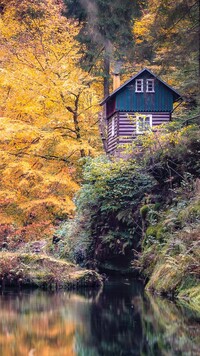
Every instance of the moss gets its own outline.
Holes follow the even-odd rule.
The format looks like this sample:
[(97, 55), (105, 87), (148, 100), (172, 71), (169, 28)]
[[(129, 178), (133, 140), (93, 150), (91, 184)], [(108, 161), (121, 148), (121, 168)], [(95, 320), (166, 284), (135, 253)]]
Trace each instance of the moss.
[(160, 208), (161, 204), (160, 203), (157, 203), (153, 204), (149, 204), (143, 205), (140, 209), (140, 214), (143, 220), (147, 219), (145, 220), (157, 219), (158, 215), (158, 211)]
[(41, 260), (41, 257), (38, 257), (38, 255), (29, 253), (25, 254), (23, 254), (19, 256), (18, 257), (21, 262), (25, 264), (35, 263)]
[(156, 240), (159, 242), (163, 242), (163, 241), (165, 237), (165, 228), (162, 223), (161, 223), (154, 225), (150, 225), (147, 229), (145, 234), (145, 238), (143, 244), (145, 246), (150, 244)]
[(146, 219), (146, 217), (149, 211), (149, 205), (143, 205), (140, 209), (140, 214), (143, 219)]
[(155, 293), (174, 297), (178, 298), (179, 302), (192, 309), (200, 311), (200, 251), (199, 247), (200, 225), (200, 218), (199, 179), (194, 184), (197, 188), (192, 192), (183, 191), (178, 190), (175, 199), (164, 207), (163, 205), (158, 221), (156, 225), (152, 225), (147, 228), (143, 246), (143, 250), (140, 258), (143, 274), (149, 278), (146, 289)]
[(9, 285), (18, 286), (16, 285), (25, 286), (33, 286), (52, 289), (63, 288), (73, 288), (81, 286), (100, 286), (102, 283), (102, 279), (100, 275), (94, 271), (79, 268), (74, 264), (61, 260), (57, 260), (45, 255), (10, 253), (0, 253), (0, 277), (3, 286)]
[(68, 279), (69, 277), (69, 282), (68, 280), (69, 285), (77, 286), (81, 287), (82, 286), (93, 286), (94, 284), (94, 278), (98, 279), (98, 274), (94, 271), (82, 270), (78, 270), (80, 271), (75, 271), (69, 274)]
[(149, 237), (155, 237), (156, 239), (157, 233), (157, 224), (156, 226), (152, 226), (152, 225), (148, 227), (146, 231), (146, 235), (147, 239)]
[(194, 202), (184, 209), (182, 209), (178, 215), (178, 221), (180, 222), (181, 226), (183, 226), (187, 223), (190, 223), (194, 222), (199, 219), (200, 215), (200, 200), (196, 201), (198, 202)]

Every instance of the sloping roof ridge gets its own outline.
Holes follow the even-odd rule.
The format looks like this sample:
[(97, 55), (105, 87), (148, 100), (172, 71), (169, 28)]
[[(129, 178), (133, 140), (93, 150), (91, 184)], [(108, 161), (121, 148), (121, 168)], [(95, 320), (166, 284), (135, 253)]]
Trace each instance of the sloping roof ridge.
[(115, 90), (109, 95), (101, 102), (100, 101), (100, 105), (102, 105), (107, 102), (107, 100), (113, 96), (119, 91), (133, 80), (136, 78), (145, 71), (147, 71), (161, 82), (171, 90), (176, 93), (179, 97), (181, 97), (180, 93), (179, 93), (164, 81), (161, 79), (150, 70), (149, 69), (145, 67), (136, 74), (126, 81), (119, 87)]
[(156, 75), (150, 70), (146, 68), (145, 67), (146, 70), (161, 82), (171, 90), (174, 92), (181, 98), (181, 96), (179, 92), (173, 88), (159, 77)]

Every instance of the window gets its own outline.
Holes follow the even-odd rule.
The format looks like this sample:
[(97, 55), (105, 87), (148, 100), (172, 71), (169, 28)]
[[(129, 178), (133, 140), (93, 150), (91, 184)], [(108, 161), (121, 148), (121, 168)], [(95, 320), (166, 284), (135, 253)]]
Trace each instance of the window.
[(146, 82), (146, 92), (154, 92), (154, 79), (147, 79)]
[(136, 85), (135, 92), (143, 92), (143, 79), (136, 79)]
[(112, 117), (111, 122), (111, 136), (113, 137), (115, 134), (115, 117)]
[(152, 126), (152, 115), (147, 115), (149, 116), (143, 115), (138, 115), (136, 118), (136, 133), (138, 134), (142, 134), (146, 131), (150, 130), (150, 129)]

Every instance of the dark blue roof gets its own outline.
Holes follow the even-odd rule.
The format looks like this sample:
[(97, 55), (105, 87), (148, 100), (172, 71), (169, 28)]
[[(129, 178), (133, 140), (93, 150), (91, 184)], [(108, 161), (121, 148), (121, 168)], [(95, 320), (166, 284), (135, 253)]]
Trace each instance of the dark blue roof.
[(141, 74), (146, 71), (149, 73), (161, 82), (173, 92), (176, 94), (177, 98), (182, 98), (182, 97), (178, 92), (165, 82), (148, 69), (146, 68), (145, 68), (139, 72), (128, 80), (118, 88), (114, 91), (101, 102), (100, 105), (102, 105), (104, 104), (117, 93), (120, 91), (133, 80), (135, 79)]

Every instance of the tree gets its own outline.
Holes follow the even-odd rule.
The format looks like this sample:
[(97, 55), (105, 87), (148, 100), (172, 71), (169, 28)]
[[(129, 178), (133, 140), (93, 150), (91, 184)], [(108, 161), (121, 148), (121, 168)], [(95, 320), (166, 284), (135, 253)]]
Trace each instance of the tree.
[(24, 12), (21, 11), (20, 17), (23, 15), (22, 21), (18, 21), (16, 12), (21, 10), (11, 6), (4, 14), (1, 26), (2, 33), (1, 40), (1, 48), (4, 53), (3, 60), (3, 67), (1, 73), (1, 78), (3, 97), (1, 103), (1, 108), (4, 114), (10, 117), (19, 117), (23, 120), (35, 123), (46, 130), (48, 125), (48, 130), (61, 130), (65, 137), (74, 140), (81, 153), (85, 146), (92, 151), (92, 146), (88, 145), (88, 141), (91, 143), (97, 131), (95, 124), (97, 120), (98, 102), (98, 98), (92, 87), (93, 79), (86, 73), (77, 66), (80, 57), (78, 43), (73, 39), (78, 30), (61, 15), (53, 0), (45, 0), (45, 11), (43, 16), (40, 8), (40, 17), (37, 17), (36, 13), (38, 9), (26, 7), (26, 1), (21, 3)]
[[(90, 0), (78, 0), (74, 1), (70, 0), (64, 0), (67, 7), (66, 14), (69, 18), (76, 18), (82, 25), (77, 37), (82, 46), (83, 59), (83, 65), (86, 70), (90, 71), (95, 68), (95, 71), (101, 74), (104, 80), (104, 95), (107, 96), (109, 92), (110, 61), (117, 60), (123, 61), (128, 58), (128, 59), (133, 58), (134, 45), (132, 31), (132, 22), (139, 14), (143, 2), (139, 0), (132, 2), (128, 0), (123, 1), (99, 0), (92, 1)], [(98, 67), (95, 66), (98, 62)]]
[(199, 53), (198, 49), (199, 35), (199, 20), (198, 1), (194, 0), (192, 1), (186, 0), (167, 1), (149, 0), (147, 8), (143, 12), (142, 18), (135, 22), (133, 31), (136, 43), (136, 52), (137, 62), (141, 62), (156, 67), (157, 72), (167, 76), (167, 81), (176, 86), (178, 82), (179, 90), (182, 90), (189, 107), (193, 108), (197, 105), (198, 95), (199, 62)]
[(61, 15), (61, 6), (53, 0), (34, 1), (28, 2), (24, 0), (19, 2), (12, 0), (4, 6), (0, 26), (1, 33), (0, 38), (1, 67), (0, 74), (0, 105), (3, 118), (0, 122), (1, 128), (0, 154), (1, 158), (1, 201), (4, 208), (1, 214), (1, 222), (5, 224), (15, 223), (19, 226), (31, 226), (36, 235), (36, 225), (40, 224), (41, 234), (46, 223), (50, 224), (66, 218), (72, 214), (74, 207), (72, 200), (74, 193), (78, 188), (77, 182), (79, 178), (77, 170), (79, 158), (87, 154), (95, 155), (99, 148), (97, 119), (98, 105), (98, 97), (93, 86), (94, 79), (77, 66), (80, 58), (79, 51), (79, 43), (73, 39), (78, 31), (78, 27)]

